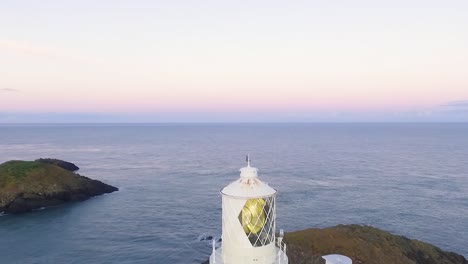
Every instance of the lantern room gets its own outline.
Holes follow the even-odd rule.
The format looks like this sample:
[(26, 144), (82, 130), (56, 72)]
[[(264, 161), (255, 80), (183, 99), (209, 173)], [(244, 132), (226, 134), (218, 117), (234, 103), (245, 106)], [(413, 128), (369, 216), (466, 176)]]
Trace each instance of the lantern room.
[(247, 166), (240, 169), (240, 178), (232, 182), (221, 190), (222, 200), (222, 246), (216, 249), (213, 243), (213, 252), (210, 258), (210, 264), (280, 264), (278, 263), (287, 264), (286, 247), (282, 241), (282, 231), (280, 237), (276, 238), (276, 205), (275, 200), (277, 191), (262, 181), (258, 177), (258, 170), (250, 165), (250, 160), (247, 156)]

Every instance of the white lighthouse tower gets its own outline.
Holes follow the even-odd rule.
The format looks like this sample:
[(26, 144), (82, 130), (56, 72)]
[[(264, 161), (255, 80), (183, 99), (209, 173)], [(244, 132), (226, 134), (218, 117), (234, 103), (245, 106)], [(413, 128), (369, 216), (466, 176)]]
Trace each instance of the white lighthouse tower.
[(214, 240), (213, 243), (213, 252), (210, 258), (210, 264), (288, 264), (288, 259), (286, 253), (286, 245), (282, 242), (283, 234), (282, 229), (277, 239), (275, 234), (276, 228), (276, 207), (275, 198), (277, 191), (259, 179), (257, 173), (257, 169), (250, 166), (250, 160), (247, 156), (247, 167), (241, 168), (240, 178), (223, 188), (220, 192), (222, 196), (222, 246), (216, 249)]

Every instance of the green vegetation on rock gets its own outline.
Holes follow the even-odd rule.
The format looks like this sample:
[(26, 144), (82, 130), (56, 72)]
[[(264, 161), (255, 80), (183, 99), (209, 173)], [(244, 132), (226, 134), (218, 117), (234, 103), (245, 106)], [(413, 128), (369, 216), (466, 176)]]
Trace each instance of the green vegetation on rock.
[(5, 184), (6, 184), (20, 180), (28, 174), (29, 172), (39, 168), (40, 164), (38, 162), (28, 161), (10, 161), (0, 165), (0, 175), (3, 175), (0, 178), (0, 187)]
[(335, 227), (320, 229), (313, 228), (285, 234), (284, 240), (288, 247), (287, 254), (291, 264), (318, 264), (315, 257), (331, 254), (341, 254), (352, 258), (354, 264), (461, 264), (467, 264), (468, 262), (463, 256), (453, 253), (444, 251), (430, 244), (400, 236), (395, 235), (370, 226), (350, 225), (339, 225)]
[(0, 164), (0, 212), (15, 213), (27, 212), (37, 208), (60, 204), (69, 201), (77, 201), (84, 200), (97, 195), (113, 192), (119, 189), (103, 183), (74, 173), (55, 164), (38, 161), (10, 161)]

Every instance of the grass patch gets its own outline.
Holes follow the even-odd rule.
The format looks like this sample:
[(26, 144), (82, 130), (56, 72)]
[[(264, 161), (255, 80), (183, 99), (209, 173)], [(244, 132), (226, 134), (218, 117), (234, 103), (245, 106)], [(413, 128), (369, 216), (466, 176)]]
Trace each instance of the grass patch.
[(17, 181), (29, 175), (33, 171), (37, 170), (41, 168), (41, 164), (39, 162), (31, 161), (8, 161), (0, 165), (0, 186), (5, 186)]

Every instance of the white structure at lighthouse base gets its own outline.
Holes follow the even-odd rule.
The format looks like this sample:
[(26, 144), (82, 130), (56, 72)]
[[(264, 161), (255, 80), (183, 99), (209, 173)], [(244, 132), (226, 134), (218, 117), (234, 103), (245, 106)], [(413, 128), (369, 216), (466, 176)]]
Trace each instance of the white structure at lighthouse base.
[(280, 236), (276, 239), (276, 206), (275, 199), (277, 191), (258, 179), (256, 168), (250, 167), (250, 161), (248, 158), (248, 165), (240, 170), (241, 171), (240, 178), (227, 186), (221, 190), (222, 198), (222, 246), (216, 249), (213, 242), (213, 251), (209, 263), (212, 264), (288, 264), (288, 259), (286, 253), (286, 245), (282, 242), (283, 232), (280, 232)]
[(326, 260), (326, 264), (352, 264), (352, 260), (348, 257), (343, 255), (335, 254), (330, 254), (332, 255), (326, 255), (321, 257)]

